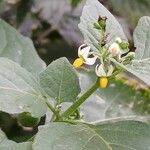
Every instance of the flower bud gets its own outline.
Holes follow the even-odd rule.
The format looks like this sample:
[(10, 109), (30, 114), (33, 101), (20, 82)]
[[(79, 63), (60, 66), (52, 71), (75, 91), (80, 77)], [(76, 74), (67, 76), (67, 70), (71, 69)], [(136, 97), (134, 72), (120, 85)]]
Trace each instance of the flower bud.
[(102, 30), (105, 31), (106, 27), (106, 22), (107, 18), (105, 17), (103, 17), (99, 16), (98, 23)]
[(94, 28), (99, 29), (97, 30), (102, 30), (102, 28), (98, 23), (94, 23)]
[(122, 57), (122, 63), (125, 65), (129, 64), (135, 57), (135, 52), (129, 52), (126, 56)]
[(120, 43), (119, 44), (120, 48), (124, 50), (129, 48), (129, 43), (125, 41), (124, 41)]
[(111, 54), (113, 57), (114, 57), (120, 54), (121, 50), (120, 52), (120, 48), (118, 44), (117, 43), (113, 43), (109, 48), (108, 50)]

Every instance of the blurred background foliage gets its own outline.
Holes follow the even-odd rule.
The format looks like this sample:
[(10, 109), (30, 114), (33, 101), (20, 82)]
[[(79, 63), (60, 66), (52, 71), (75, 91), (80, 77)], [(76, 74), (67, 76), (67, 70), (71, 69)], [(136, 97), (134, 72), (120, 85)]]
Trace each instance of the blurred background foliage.
[[(10, 24), (15, 28), (21, 33), (26, 36), (32, 39), (38, 53), (43, 60), (48, 64), (54, 60), (60, 57), (65, 56), (72, 62), (75, 57), (77, 57), (77, 47), (83, 43), (83, 38), (78, 28), (78, 24), (80, 20), (81, 12), (86, 0), (0, 0), (0, 17)], [(115, 113), (126, 114), (126, 108), (133, 107), (133, 110), (141, 115), (145, 115), (150, 114), (150, 107), (149, 103), (150, 95), (138, 86), (134, 86), (124, 85), (122, 81), (116, 83), (120, 90), (120, 86), (123, 94), (118, 95), (118, 100), (112, 105), (109, 101), (106, 111), (106, 106), (103, 107), (102, 103), (98, 104), (101, 114), (100, 118), (95, 117), (95, 120), (110, 117), (117, 116), (121, 116)], [(140, 17), (145, 15), (150, 16), (150, 0), (98, 0), (105, 6), (115, 15), (118, 20), (122, 25), (127, 36), (133, 48), (134, 46), (132, 42), (132, 34), (135, 27)], [(5, 113), (0, 111), (0, 127), (4, 130), (8, 137), (14, 140), (19, 141), (23, 141), (29, 138), (37, 131), (37, 127), (34, 127), (31, 131), (20, 127), (17, 122), (16, 117)], [(90, 101), (88, 106), (87, 104), (83, 109), (84, 112), (90, 106), (94, 104)], [(120, 104), (120, 110), (116, 113), (116, 102)], [(100, 112), (96, 110), (91, 110), (91, 114), (95, 113), (95, 116)], [(103, 92), (107, 95), (107, 89), (106, 91), (101, 91), (102, 98), (107, 99), (107, 98), (102, 96)], [(114, 91), (118, 91), (118, 89), (110, 87), (113, 93)], [(39, 123), (40, 124), (44, 124), (44, 116)], [(134, 99), (131, 104), (132, 96), (134, 92)], [(88, 118), (92, 118), (94, 121), (94, 116), (88, 116)], [(105, 110), (105, 115), (103, 118), (102, 116)], [(22, 134), (24, 134), (23, 138), (20, 139), (20, 135), (22, 138)], [(82, 79), (86, 80), (86, 76)], [(123, 97), (124, 101), (120, 101)], [(89, 82), (89, 78), (88, 81), (84, 81), (87, 83)], [(108, 95), (109, 98), (113, 95)], [(84, 85), (87, 87), (90, 85)], [(137, 93), (137, 87), (139, 89)], [(125, 98), (127, 94), (128, 98)], [(126, 105), (122, 105), (123, 102)], [(122, 91), (127, 91), (125, 93)], [(130, 81), (127, 83), (131, 83)]]
[[(35, 46), (38, 52), (43, 59), (49, 64), (53, 60), (61, 56), (65, 56), (70, 59), (73, 59), (76, 55), (76, 51), (78, 46), (83, 43), (83, 38), (78, 28), (78, 24), (80, 19), (81, 12), (86, 0), (26, 0), (0, 0), (0, 16), (5, 20), (12, 25), (24, 35), (32, 38)], [(126, 34), (132, 43), (132, 33), (137, 23), (138, 19), (142, 16), (146, 15), (150, 15), (150, 1), (148, 0), (99, 0), (103, 4), (113, 13), (122, 25)]]
[[(57, 58), (61, 56), (65, 56), (71, 59), (76, 56), (76, 48), (83, 42), (83, 38), (77, 26), (79, 22), (82, 9), (86, 0), (27, 0), (0, 0), (0, 16), (5, 20), (12, 25), (17, 29), (24, 35), (32, 38), (36, 48), (41, 57), (48, 63)], [(100, 0), (100, 2), (106, 6), (116, 17), (122, 25), (126, 34), (132, 43), (132, 34), (133, 30), (137, 23), (138, 19), (142, 16), (150, 14), (149, 7), (150, 9), (150, 1), (148, 0)]]

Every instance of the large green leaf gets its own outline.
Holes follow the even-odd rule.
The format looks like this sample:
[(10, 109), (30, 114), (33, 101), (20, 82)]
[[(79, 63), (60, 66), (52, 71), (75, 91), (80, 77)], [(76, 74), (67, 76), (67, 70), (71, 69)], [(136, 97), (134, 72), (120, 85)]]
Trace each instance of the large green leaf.
[(134, 60), (130, 65), (126, 66), (126, 70), (130, 72), (137, 77), (143, 81), (149, 86), (150, 86), (150, 58), (146, 59), (140, 60)]
[(134, 32), (134, 44), (136, 48), (136, 59), (141, 59), (150, 58), (150, 41), (149, 43), (150, 37), (150, 17), (144, 16), (146, 17), (142, 17), (139, 21), (137, 26)]
[(36, 74), (40, 72), (45, 68), (45, 64), (39, 57), (36, 52), (32, 42), (31, 40), (21, 35), (13, 28), (2, 20), (0, 20), (0, 55), (1, 57), (5, 57), (10, 59), (18, 63), (23, 67), (27, 69), (28, 71), (33, 73)]
[(134, 32), (134, 40), (136, 48), (135, 55), (136, 55), (135, 60), (133, 60), (130, 64), (125, 66), (119, 63), (117, 63), (114, 59), (113, 62), (117, 64), (123, 68), (137, 77), (143, 81), (149, 86), (150, 86), (150, 52), (150, 46), (149, 42), (150, 38), (150, 17), (142, 17), (139, 21), (139, 22)]
[(44, 89), (48, 96), (52, 97), (53, 98), (57, 101), (57, 103), (67, 102), (71, 102), (75, 101), (77, 96), (80, 92), (80, 88), (78, 78), (75, 71), (69, 62), (66, 58), (61, 58), (51, 63), (47, 68), (47, 69), (40, 74), (40, 83), (42, 88)]
[(96, 133), (105, 139), (112, 149), (113, 150), (149, 150), (150, 148), (150, 141), (149, 143), (150, 135), (150, 125), (146, 123), (135, 121), (127, 120), (123, 121), (111, 120), (110, 121), (102, 123), (101, 122), (92, 127), (92, 129), (94, 129)]
[(103, 138), (98, 135), (94, 130), (90, 129), (91, 128), (87, 126), (82, 124), (80, 125), (72, 125), (64, 123), (52, 123), (50, 124), (39, 128), (39, 131), (36, 136), (34, 142), (33, 146), (33, 150), (48, 150), (46, 149), (53, 150), (61, 150), (59, 149), (66, 150), (82, 150), (80, 149), (89, 150), (93, 150), (91, 149), (97, 150), (101, 150), (99, 149), (105, 150), (109, 149), (108, 146), (108, 145), (103, 139)]
[(136, 55), (135, 61), (134, 59), (131, 64), (126, 66), (125, 69), (130, 72), (137, 77), (143, 81), (148, 85), (150, 86), (150, 66), (150, 46), (149, 42), (150, 38), (150, 17), (142, 17), (139, 21), (137, 26), (134, 32), (134, 42), (136, 49), (135, 53)]
[(39, 131), (36, 136), (33, 145), (33, 150), (48, 150), (46, 149), (53, 150), (61, 150), (59, 149), (66, 150), (114, 150), (149, 150), (150, 146), (150, 141), (149, 143), (150, 135), (150, 127), (148, 124), (140, 122), (134, 121), (119, 121), (113, 122), (113, 119), (111, 122), (105, 123), (100, 123), (96, 125), (83, 125), (85, 124), (72, 125), (64, 123), (52, 123), (48, 125), (39, 128)]
[(125, 70), (131, 73), (142, 81), (149, 86), (150, 86), (150, 82), (149, 78), (150, 80), (149, 74), (150, 76), (150, 69), (149, 67), (150, 61), (149, 57), (148, 59), (137, 60), (133, 60), (130, 64), (125, 66), (126, 65), (121, 65), (123, 64), (119, 63), (113, 59), (112, 58), (112, 62), (113, 62), (117, 65), (121, 67)]
[[(81, 110), (84, 115), (84, 120), (89, 121), (93, 121), (106, 119), (110, 118), (123, 117), (129, 116), (131, 117), (141, 115), (143, 116), (150, 113), (150, 109), (149, 105), (150, 103), (149, 99), (150, 97), (150, 93), (146, 95), (146, 91), (140, 90), (137, 91), (133, 86), (130, 86), (126, 84), (122, 81), (118, 79), (119, 80), (110, 80), (109, 83), (108, 87), (104, 89), (100, 89), (100, 88), (93, 94), (89, 97), (87, 101), (81, 106)], [(82, 70), (78, 72), (82, 93), (83, 93), (89, 89), (94, 83), (95, 82), (97, 77), (94, 72), (90, 71)]]
[(0, 130), (0, 150), (32, 150), (32, 143), (30, 142), (21, 143), (17, 143), (13, 141), (7, 139), (6, 135)]
[(44, 115), (46, 111), (47, 108), (43, 98), (40, 91), (41, 90), (39, 84), (36, 80), (32, 75), (32, 74), (27, 71), (21, 67), (21, 66), (14, 62), (6, 58), (0, 58), (0, 111), (8, 112), (14, 114), (12, 113), (30, 112), (33, 116), (38, 117), (40, 117)]
[(118, 37), (118, 36), (123, 39), (126, 39), (126, 37), (121, 26), (120, 25), (113, 15), (100, 3), (99, 4), (98, 0), (87, 0), (86, 5), (84, 6), (81, 18), (81, 23), (80, 21), (79, 27), (82, 32), (84, 36), (85, 42), (86, 44), (90, 45), (93, 50), (97, 50), (98, 44), (102, 36), (102, 35), (98, 30), (94, 28), (94, 22), (95, 24), (98, 20), (99, 16), (105, 17), (104, 16), (108, 18), (106, 23), (107, 23), (106, 29), (106, 33), (109, 33), (109, 38), (108, 38), (110, 42), (114, 41), (114, 38)]

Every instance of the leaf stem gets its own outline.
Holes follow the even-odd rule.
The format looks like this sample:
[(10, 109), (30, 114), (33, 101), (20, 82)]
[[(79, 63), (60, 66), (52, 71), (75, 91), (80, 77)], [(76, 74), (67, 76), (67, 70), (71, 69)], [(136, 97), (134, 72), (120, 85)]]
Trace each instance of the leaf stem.
[(61, 118), (65, 118), (69, 117), (72, 113), (74, 113), (79, 106), (87, 100), (87, 98), (91, 96), (99, 87), (98, 80), (97, 80), (95, 84), (86, 92), (79, 98), (74, 102), (75, 103), (71, 105), (61, 116)]
[(54, 117), (55, 115), (57, 119), (60, 119), (61, 118), (59, 113), (47, 100), (46, 103), (48, 107), (53, 113)]

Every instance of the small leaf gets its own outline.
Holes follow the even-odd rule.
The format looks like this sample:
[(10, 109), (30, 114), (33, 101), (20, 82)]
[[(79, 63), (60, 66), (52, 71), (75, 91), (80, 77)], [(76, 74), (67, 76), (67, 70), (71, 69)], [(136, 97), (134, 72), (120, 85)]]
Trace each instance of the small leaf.
[(59, 104), (63, 102), (72, 102), (76, 100), (76, 98), (80, 92), (80, 88), (78, 78), (75, 71), (66, 58), (61, 58), (51, 63), (47, 68), (47, 69), (40, 74), (40, 82), (43, 89), (44, 89), (48, 96), (49, 96), (55, 99), (57, 102)]
[(45, 126), (39, 128), (39, 131), (36, 136), (33, 145), (33, 150), (45, 150), (49, 149), (50, 150), (54, 149), (58, 150), (62, 149), (63, 150), (111, 150), (130, 150), (134, 149), (139, 150), (149, 150), (150, 144), (149, 140), (150, 138), (150, 125), (141, 122), (135, 121), (118, 121), (112, 120), (107, 123), (105, 123), (101, 122), (95, 125), (89, 125), (81, 124), (73, 125), (65, 123), (51, 123)]
[(150, 58), (150, 41), (149, 43), (150, 37), (150, 17), (144, 16), (146, 17), (142, 17), (139, 21), (137, 26), (134, 32), (134, 44), (136, 48), (136, 59), (141, 59)]
[(108, 41), (111, 41), (108, 43), (114, 42), (114, 38), (119, 37), (125, 40), (126, 40), (126, 37), (121, 26), (120, 25), (113, 15), (97, 0), (87, 0), (86, 5), (84, 6), (81, 18), (81, 23), (80, 21), (79, 27), (83, 35), (84, 35), (85, 43), (91, 46), (92, 49), (96, 51), (98, 50), (98, 44), (100, 41), (103, 35), (98, 30), (94, 28), (94, 22), (95, 24), (98, 20), (99, 16), (103, 17), (107, 17), (106, 26), (106, 35), (108, 32), (109, 36)]
[(3, 111), (12, 114), (16, 113), (29, 112), (35, 117), (40, 117), (44, 115), (46, 113), (47, 107), (43, 98), (40, 89), (41, 91), (40, 86), (36, 79), (32, 76), (33, 75), (21, 67), (16, 63), (6, 58), (0, 58), (0, 111)]
[(34, 74), (36, 74), (44, 70), (45, 66), (46, 66), (44, 62), (39, 58), (31, 40), (21, 35), (13, 28), (2, 20), (0, 18), (0, 56), (8, 58), (18, 63), (23, 67), (25, 68), (30, 72)]
[(7, 139), (6, 135), (0, 130), (0, 150), (32, 150), (32, 143), (31, 142), (17, 143), (13, 141)]

